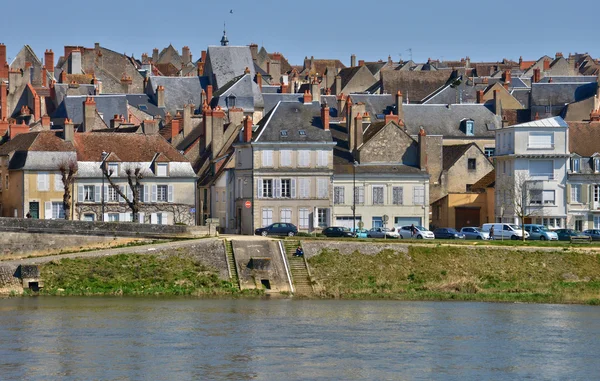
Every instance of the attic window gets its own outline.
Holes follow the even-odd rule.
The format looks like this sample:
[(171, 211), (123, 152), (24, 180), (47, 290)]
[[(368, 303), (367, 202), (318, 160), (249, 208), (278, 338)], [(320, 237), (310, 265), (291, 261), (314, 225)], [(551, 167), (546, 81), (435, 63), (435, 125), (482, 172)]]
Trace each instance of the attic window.
[(299, 130), (298, 132), (300, 136), (306, 136), (306, 131), (304, 130)]
[(138, 108), (143, 111), (147, 111), (147, 105), (139, 105)]
[(383, 114), (376, 114), (376, 118), (381, 120), (385, 119), (385, 115)]
[(474, 134), (474, 121), (470, 120), (467, 120), (466, 123), (466, 135), (469, 136), (473, 136)]
[(281, 130), (281, 132), (280, 132), (282, 137), (287, 137), (288, 135), (287, 130)]

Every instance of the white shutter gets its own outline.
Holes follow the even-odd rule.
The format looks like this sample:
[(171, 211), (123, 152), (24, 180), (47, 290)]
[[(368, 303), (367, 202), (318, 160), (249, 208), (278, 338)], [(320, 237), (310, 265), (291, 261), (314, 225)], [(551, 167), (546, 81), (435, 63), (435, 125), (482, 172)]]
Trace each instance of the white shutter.
[(173, 185), (168, 185), (168, 195), (167, 200), (172, 203), (173, 201), (174, 196), (174, 192)]
[(42, 173), (38, 173), (37, 176), (37, 189), (38, 191), (42, 191), (43, 189), (43, 184), (44, 180), (43, 179), (43, 175)]
[(143, 188), (143, 202), (148, 202), (149, 200), (149, 192), (148, 185), (144, 185)]
[(103, 221), (105, 222), (109, 221), (108, 213), (104, 213), (103, 216)]
[[(123, 197), (119, 194), (118, 197), (119, 202), (121, 203), (125, 201)], [(123, 194), (125, 190), (123, 186), (119, 186), (119, 187), (120, 190)]]
[(313, 218), (313, 227), (317, 227), (319, 226), (318, 221), (318, 207), (314, 207)]
[(101, 187), (100, 185), (95, 185), (94, 188), (94, 198), (95, 202), (99, 202), (101, 201), (100, 199), (101, 193), (100, 195)]
[(152, 185), (151, 200), (151, 202), (157, 202), (157, 185)]
[(308, 178), (306, 180), (306, 189), (305, 198), (311, 198), (312, 194), (311, 193), (311, 180), (312, 179)]
[(168, 223), (168, 213), (163, 212), (159, 214), (161, 214), (161, 219), (162, 225), (167, 225)]
[(138, 215), (138, 222), (143, 224), (144, 222), (145, 224), (145, 213), (143, 212), (139, 212)]
[(127, 213), (119, 213), (119, 222), (122, 222), (127, 221)]
[(281, 179), (277, 179), (279, 178), (273, 180), (274, 191), (273, 194), (274, 198), (281, 198)]
[(294, 178), (292, 178), (290, 182), (291, 194), (291, 198), (296, 198), (296, 179)]
[(103, 198), (105, 202), (108, 200), (108, 191), (109, 185), (104, 185), (103, 194)]
[(55, 174), (54, 179), (54, 187), (55, 191), (64, 191), (64, 188), (62, 180), (62, 175), (60, 174)]
[(83, 185), (79, 185), (78, 188), (78, 202), (83, 202), (84, 198), (84, 189)]
[(47, 219), (52, 219), (52, 202), (48, 202), (50, 201), (44, 203), (44, 214), (45, 212), (44, 218)]
[(152, 213), (151, 215), (150, 222), (152, 224), (156, 224), (157, 222), (157, 215), (156, 213)]
[(257, 178), (257, 198), (263, 198), (263, 191), (262, 182), (262, 178)]
[(126, 214), (126, 222), (132, 222), (132, 212), (129, 212), (124, 214)]
[(529, 144), (528, 144), (530, 148), (552, 148), (553, 142), (553, 133), (530, 133), (529, 136)]

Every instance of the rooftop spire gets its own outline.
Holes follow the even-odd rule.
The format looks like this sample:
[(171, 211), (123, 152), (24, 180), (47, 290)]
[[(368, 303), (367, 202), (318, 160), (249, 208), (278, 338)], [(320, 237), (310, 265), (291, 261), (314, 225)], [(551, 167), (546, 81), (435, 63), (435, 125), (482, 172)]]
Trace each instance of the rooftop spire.
[(224, 26), (223, 37), (221, 39), (221, 46), (228, 46), (229, 41), (226, 35), (226, 25), (224, 22)]

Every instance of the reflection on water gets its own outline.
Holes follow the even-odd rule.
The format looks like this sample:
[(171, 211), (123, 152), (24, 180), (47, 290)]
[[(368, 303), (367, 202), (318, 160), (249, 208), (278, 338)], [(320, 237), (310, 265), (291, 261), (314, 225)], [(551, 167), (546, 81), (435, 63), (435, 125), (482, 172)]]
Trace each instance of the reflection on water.
[(0, 380), (88, 379), (141, 380), (258, 379), (262, 380), (329, 379), (597, 379), (600, 372), (597, 356), (600, 351), (600, 308), (583, 306), (470, 303), (417, 303), (384, 301), (278, 300), (207, 300), (180, 298), (0, 298)]

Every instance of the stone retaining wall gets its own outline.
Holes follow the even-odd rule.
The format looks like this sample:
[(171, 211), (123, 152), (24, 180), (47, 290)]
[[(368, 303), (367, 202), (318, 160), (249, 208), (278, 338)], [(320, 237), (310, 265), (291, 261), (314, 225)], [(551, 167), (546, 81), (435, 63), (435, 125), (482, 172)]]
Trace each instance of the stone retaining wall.
[(342, 241), (329, 241), (307, 240), (302, 240), (301, 242), (304, 252), (305, 257), (308, 258), (318, 255), (323, 249), (338, 250), (340, 254), (347, 255), (351, 254), (357, 251), (363, 254), (370, 255), (375, 255), (386, 249), (404, 253), (408, 253), (408, 247), (406, 244), (394, 243), (380, 243), (362, 242), (350, 241), (346, 242)]

